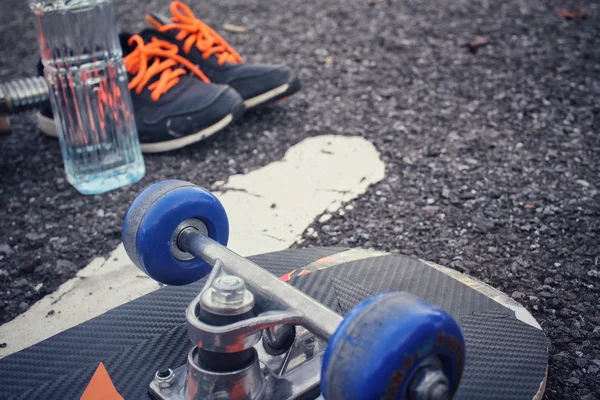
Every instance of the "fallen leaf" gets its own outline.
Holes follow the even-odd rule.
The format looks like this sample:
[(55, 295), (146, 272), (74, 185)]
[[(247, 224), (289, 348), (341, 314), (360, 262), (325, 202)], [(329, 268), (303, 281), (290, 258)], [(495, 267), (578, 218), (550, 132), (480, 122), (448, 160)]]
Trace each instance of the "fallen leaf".
[(19, 271), (23, 273), (32, 273), (35, 269), (37, 265), (37, 261), (35, 257), (31, 257), (33, 258), (30, 258), (24, 262), (19, 266)]
[(247, 33), (249, 29), (245, 26), (226, 23), (224, 24), (223, 25), (223, 29), (230, 32), (235, 33)]
[(489, 42), (489, 36), (476, 36), (474, 40), (469, 43), (466, 44), (466, 46), (469, 50), (472, 53), (476, 53), (477, 50), (481, 47), (485, 46), (490, 43)]
[(511, 265), (511, 271), (512, 271), (514, 275), (518, 275), (518, 266), (516, 262), (513, 262)]
[(558, 12), (558, 16), (563, 19), (571, 19), (573, 20), (580, 21), (584, 19), (588, 16), (587, 12), (579, 10), (575, 10), (559, 9)]

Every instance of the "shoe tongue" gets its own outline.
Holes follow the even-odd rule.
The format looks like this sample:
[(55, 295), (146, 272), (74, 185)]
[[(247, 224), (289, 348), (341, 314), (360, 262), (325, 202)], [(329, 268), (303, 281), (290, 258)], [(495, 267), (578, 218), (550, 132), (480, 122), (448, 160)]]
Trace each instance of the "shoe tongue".
[[(146, 21), (151, 28), (157, 30), (164, 25), (173, 23), (169, 18), (161, 14), (154, 13), (150, 13), (146, 15)], [(167, 31), (163, 33), (163, 37), (167, 36), (168, 37), (174, 38), (178, 35), (180, 31), (176, 29), (172, 29)]]
[(152, 38), (155, 38), (173, 43), (173, 39), (168, 33), (164, 33), (159, 31), (152, 28), (147, 28), (138, 33), (138, 35), (142, 37), (145, 43), (151, 42)]
[(158, 29), (162, 26), (171, 23), (171, 20), (167, 17), (161, 14), (154, 13), (150, 13), (146, 15), (146, 21), (149, 25), (155, 29)]

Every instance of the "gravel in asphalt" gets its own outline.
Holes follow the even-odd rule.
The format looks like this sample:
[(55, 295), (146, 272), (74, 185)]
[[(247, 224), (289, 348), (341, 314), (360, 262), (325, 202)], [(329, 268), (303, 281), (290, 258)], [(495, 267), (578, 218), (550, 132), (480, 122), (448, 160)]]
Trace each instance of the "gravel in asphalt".
[[(0, 322), (7, 322), (69, 278), (96, 256), (106, 256), (119, 242), (122, 216), (137, 193), (149, 184), (167, 178), (185, 179), (209, 187), (213, 182), (263, 166), (281, 157), (287, 148), (307, 137), (322, 134), (361, 135), (374, 142), (386, 164), (386, 179), (323, 223), (315, 222), (299, 245), (345, 245), (398, 251), (424, 258), (470, 274), (504, 291), (526, 306), (540, 322), (551, 342), (547, 399), (600, 399), (600, 214), (600, 4), (592, 0), (535, 0), (525, 1), (453, 0), (441, 3), (422, 0), (302, 1), (229, 0), (192, 2), (193, 10), (218, 29), (225, 23), (247, 26), (248, 34), (222, 33), (251, 62), (284, 62), (293, 66), (303, 82), (303, 90), (286, 103), (246, 115), (240, 122), (208, 141), (169, 154), (146, 156), (148, 173), (142, 183), (101, 196), (82, 197), (65, 182), (57, 141), (41, 136), (30, 115), (14, 118), (15, 134), (0, 141)], [(24, 1), (4, 0), (0, 17), (0, 81), (34, 74), (38, 47), (32, 21)], [(144, 25), (139, 1), (116, 0), (120, 27), (136, 32)], [(587, 19), (562, 19), (557, 13), (562, 9), (586, 11)], [(168, 1), (144, 1), (144, 9), (167, 12)]]

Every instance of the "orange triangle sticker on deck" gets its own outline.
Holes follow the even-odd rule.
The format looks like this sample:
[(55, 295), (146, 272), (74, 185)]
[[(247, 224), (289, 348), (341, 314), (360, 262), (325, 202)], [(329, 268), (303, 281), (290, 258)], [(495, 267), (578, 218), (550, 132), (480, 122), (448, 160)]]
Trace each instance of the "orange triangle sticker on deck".
[(103, 363), (101, 361), (84, 392), (80, 400), (124, 400), (124, 398), (119, 394), (114, 385)]

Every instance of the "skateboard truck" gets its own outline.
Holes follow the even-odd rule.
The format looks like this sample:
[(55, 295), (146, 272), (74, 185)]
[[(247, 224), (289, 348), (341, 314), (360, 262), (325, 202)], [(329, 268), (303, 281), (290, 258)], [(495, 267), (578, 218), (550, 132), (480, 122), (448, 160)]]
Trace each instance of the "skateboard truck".
[(123, 240), (128, 255), (137, 266), (155, 280), (169, 285), (183, 285), (209, 276), (200, 293), (186, 309), (188, 335), (193, 346), (184, 365), (158, 370), (148, 392), (154, 399), (169, 400), (224, 399), (386, 399), (434, 400), (451, 399), (457, 389), (464, 365), (464, 341), (458, 324), (443, 310), (407, 293), (391, 292), (376, 295), (362, 302), (343, 317), (255, 264), (226, 247), (229, 231), (227, 217), (221, 204), (210, 192), (186, 182), (166, 181), (150, 186), (134, 201), (125, 218)]

